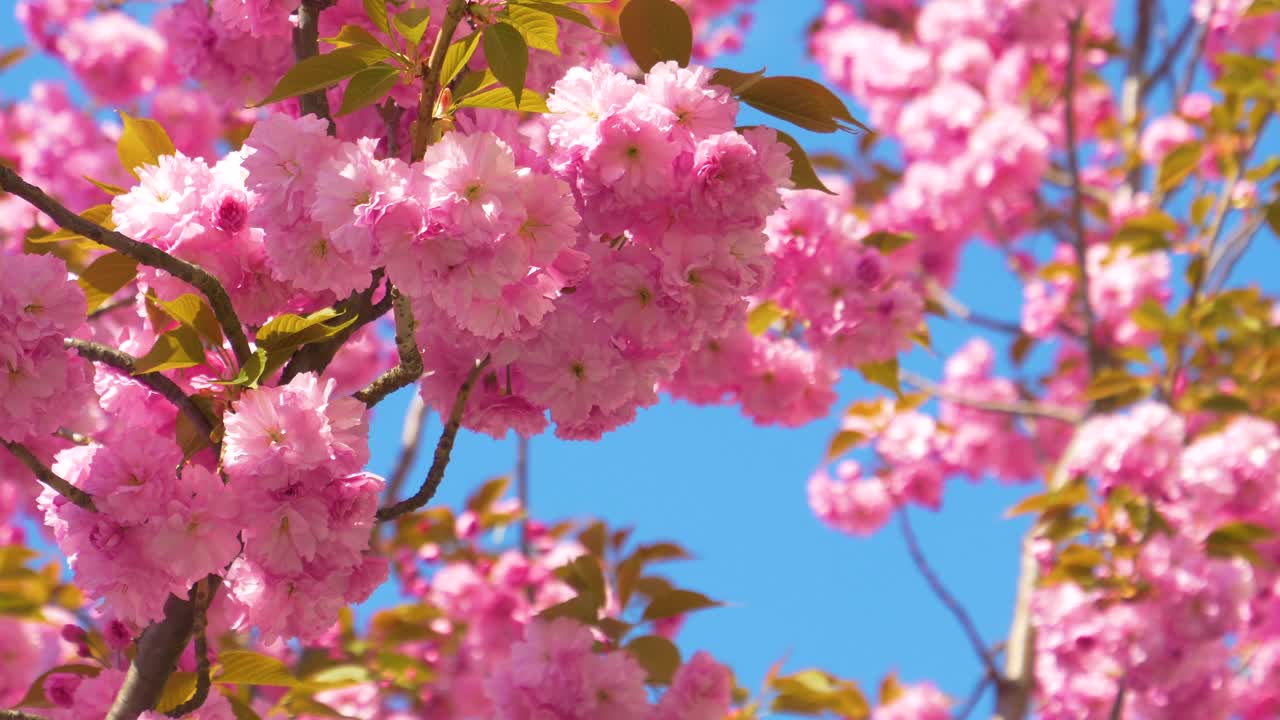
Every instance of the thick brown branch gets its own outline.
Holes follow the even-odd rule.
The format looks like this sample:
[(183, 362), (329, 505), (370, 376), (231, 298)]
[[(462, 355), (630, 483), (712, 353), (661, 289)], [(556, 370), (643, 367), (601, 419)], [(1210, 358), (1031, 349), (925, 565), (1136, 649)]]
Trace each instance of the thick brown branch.
[[(191, 637), (195, 622), (195, 604), (196, 592), (194, 587), (188, 600), (170, 594), (165, 604), (163, 620), (148, 627), (136, 642), (136, 652), (123, 683), (105, 720), (135, 720), (144, 712), (154, 707), (167, 680), (175, 669), (179, 658)], [(210, 598), (220, 587), (221, 577), (210, 575), (205, 578)]]
[(178, 718), (191, 713), (202, 707), (206, 701), (211, 687), (211, 672), (207, 641), (207, 612), (211, 597), (210, 583), (206, 580), (201, 580), (193, 589), (194, 597), (192, 601), (194, 606), (193, 631), (197, 668), (196, 689), (192, 697), (166, 714), (170, 717)]
[(491, 357), (487, 356), (473, 367), (460, 387), (456, 396), (448, 418), (437, 445), (431, 467), (421, 488), (411, 497), (387, 507), (381, 508), (377, 511), (377, 519), (381, 522), (392, 520), (421, 508), (431, 500), (442, 481), (461, 422), (466, 403), (474, 385), (490, 362)]
[(136, 241), (118, 232), (107, 229), (74, 213), (39, 188), (28, 183), (10, 168), (0, 165), (0, 188), (20, 197), (50, 217), (59, 227), (78, 234), (130, 257), (144, 265), (162, 270), (184, 281), (205, 295), (216, 318), (230, 342), (238, 362), (244, 364), (252, 355), (246, 335), (225, 289), (215, 277), (200, 267), (172, 256), (153, 246)]
[(416, 119), (414, 123), (412, 160), (416, 162), (422, 159), (430, 142), (430, 135), (434, 119), (434, 111), (440, 88), (440, 78), (445, 57), (456, 30), (466, 11), (467, 0), (450, 0), (447, 10), (427, 64), (423, 70), (421, 91)]
[[(302, 0), (297, 9), (297, 24), (292, 33), (292, 44), (296, 61), (300, 62), (319, 53), (319, 18), (321, 11), (332, 4), (332, 0)], [(300, 108), (303, 115), (312, 114), (328, 122), (328, 133), (331, 137), (336, 134), (336, 127), (332, 118), (325, 89), (321, 89), (299, 96)]]
[(32, 472), (40, 482), (48, 486), (79, 507), (93, 512), (97, 511), (91, 496), (59, 476), (46, 466), (21, 443), (13, 442), (0, 438), (0, 443)]
[(903, 381), (943, 401), (979, 410), (1025, 417), (1050, 419), (1074, 424), (1081, 420), (1080, 414), (1068, 409), (1034, 403), (989, 401), (971, 397), (951, 391), (911, 371), (901, 369), (900, 376)]
[(1002, 676), (995, 664), (972, 619), (966, 610), (945, 586), (928, 563), (925, 557), (910, 523), (908, 513), (904, 507), (899, 513), (902, 532), (911, 558), (933, 592), (957, 620), (983, 665), (988, 678), (998, 679)]
[(365, 388), (355, 393), (355, 397), (369, 407), (375, 406), (393, 392), (409, 385), (419, 378), (423, 372), (423, 362), (416, 338), (416, 322), (413, 315), (409, 299), (393, 288), (391, 292), (396, 328), (396, 342), (399, 360), (398, 364), (375, 379)]
[(75, 351), (84, 359), (113, 367), (127, 374), (133, 379), (164, 397), (191, 420), (196, 428), (207, 438), (212, 434), (213, 426), (210, 420), (193, 400), (174, 382), (167, 377), (157, 372), (139, 374), (135, 375), (136, 358), (117, 350), (92, 342), (69, 338), (65, 342), (66, 347)]

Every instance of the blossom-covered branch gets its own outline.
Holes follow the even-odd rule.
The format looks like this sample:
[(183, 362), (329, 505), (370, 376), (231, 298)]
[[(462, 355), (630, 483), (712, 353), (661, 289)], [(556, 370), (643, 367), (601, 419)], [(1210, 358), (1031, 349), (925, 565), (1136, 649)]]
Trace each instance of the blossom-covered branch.
[(200, 267), (177, 258), (153, 246), (134, 240), (119, 232), (107, 229), (76, 214), (35, 186), (28, 183), (11, 168), (0, 164), (0, 188), (22, 198), (47, 215), (60, 227), (83, 236), (132, 258), (142, 264), (162, 270), (190, 284), (205, 295), (220, 326), (230, 341), (238, 363), (244, 364), (252, 354), (247, 338), (226, 291), (218, 279)]
[(73, 350), (83, 358), (113, 367), (127, 374), (133, 379), (163, 396), (181, 412), (185, 414), (204, 437), (209, 438), (213, 431), (213, 426), (210, 420), (194, 401), (172, 380), (158, 372), (135, 374), (136, 359), (128, 354), (97, 343), (68, 337), (65, 341), (66, 348)]
[(0, 443), (24, 465), (44, 484), (50, 487), (79, 507), (96, 512), (97, 510), (91, 496), (87, 493), (60, 477), (36, 458), (27, 447), (19, 443), (10, 441), (0, 438)]
[(467, 400), (475, 384), (490, 362), (491, 358), (487, 356), (482, 360), (476, 363), (459, 388), (435, 451), (432, 464), (423, 485), (413, 496), (377, 511), (377, 519), (381, 522), (389, 521), (424, 507), (433, 497), (443, 479), (455, 440), (460, 427)]

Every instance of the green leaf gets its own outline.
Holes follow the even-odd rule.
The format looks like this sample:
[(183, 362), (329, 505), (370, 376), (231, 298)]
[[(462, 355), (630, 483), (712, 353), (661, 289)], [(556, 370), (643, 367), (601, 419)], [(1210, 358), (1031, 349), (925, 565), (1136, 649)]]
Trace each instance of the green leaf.
[(862, 245), (874, 248), (883, 254), (889, 254), (909, 244), (915, 240), (915, 236), (910, 233), (896, 233), (884, 231), (877, 231), (868, 235), (861, 240)]
[(229, 651), (218, 654), (220, 669), (212, 679), (214, 683), (256, 686), (292, 687), (299, 685), (300, 681), (290, 672), (283, 662), (273, 657), (250, 651)]
[(556, 569), (555, 574), (576, 590), (580, 595), (589, 597), (596, 601), (596, 607), (602, 606), (606, 597), (605, 583), (599, 560), (594, 556), (588, 554), (580, 556), (568, 564)]
[(179, 369), (201, 365), (206, 362), (205, 352), (199, 336), (192, 328), (182, 326), (161, 335), (147, 354), (137, 360), (134, 375), (173, 369)]
[[(114, 229), (113, 214), (112, 206), (108, 203), (91, 207), (80, 213), (80, 217), (108, 229)], [(87, 242), (92, 242), (83, 236), (69, 230), (59, 229), (59, 230), (44, 236), (28, 238), (28, 242), (35, 244), (53, 243), (78, 238)]]
[(117, 144), (117, 154), (124, 168), (137, 177), (136, 168), (145, 165), (159, 166), (159, 157), (176, 154), (176, 150), (171, 140), (160, 124), (152, 120), (134, 118), (121, 110), (120, 114), (124, 127)]
[(17, 46), (6, 50), (0, 51), (0, 70), (4, 70), (16, 64), (26, 58), (29, 54), (29, 49), (23, 46)]
[(256, 344), (270, 353), (285, 350), (291, 350), (304, 345), (328, 339), (357, 320), (354, 316), (335, 325), (324, 324), (338, 317), (337, 311), (327, 308), (304, 317), (293, 314), (283, 314), (274, 318), (259, 329), (255, 338)]
[(1254, 547), (1255, 543), (1268, 540), (1274, 537), (1274, 533), (1266, 527), (1250, 523), (1238, 522), (1224, 525), (1211, 532), (1205, 542), (1206, 554), (1216, 557), (1240, 557), (1254, 564), (1262, 563), (1262, 558)]
[(358, 46), (377, 47), (383, 47), (383, 43), (362, 27), (358, 25), (344, 25), (336, 36), (325, 38), (320, 38), (320, 41), (336, 47)]
[(523, 91), (523, 96), (518, 106), (510, 89), (505, 87), (498, 87), (489, 90), (469, 95), (457, 102), (457, 107), (467, 107), (516, 110), (527, 112), (545, 113), (549, 111), (544, 98), (537, 93), (530, 90)]
[(154, 301), (158, 307), (180, 324), (196, 330), (199, 335), (213, 345), (220, 345), (223, 339), (222, 330), (212, 310), (202, 297), (191, 293), (187, 293), (171, 301)]
[(1275, 12), (1280, 11), (1280, 0), (1254, 0), (1244, 15), (1247, 17), (1253, 17)]
[(183, 461), (186, 462), (198, 452), (211, 445), (211, 438), (199, 429), (194, 422), (186, 412), (180, 412), (176, 414), (175, 433), (176, 443), (183, 452)]
[(748, 74), (724, 68), (716, 68), (712, 74), (711, 82), (728, 88), (735, 94), (741, 93), (765, 77), (765, 68)]
[(1150, 380), (1132, 375), (1121, 369), (1104, 369), (1097, 374), (1086, 389), (1084, 395), (1087, 400), (1116, 399), (1117, 403), (1126, 400), (1135, 400), (1146, 394), (1150, 387)]
[(865, 363), (857, 368), (867, 381), (888, 389), (899, 395), (902, 393), (899, 381), (899, 367), (897, 357), (887, 361), (870, 363)]
[(620, 32), (626, 48), (641, 70), (647, 72), (656, 64), (666, 61), (675, 61), (682, 67), (686, 67), (691, 59), (693, 44), (693, 32), (691, 22), (685, 10), (671, 0), (630, 0), (619, 15)]
[(501, 476), (488, 481), (479, 488), (466, 500), (465, 508), (479, 514), (484, 512), (506, 492), (510, 484), (510, 478), (506, 476)]
[(1248, 414), (1252, 409), (1248, 401), (1240, 397), (1223, 393), (1218, 393), (1205, 398), (1198, 403), (1199, 409), (1222, 414)]
[(1176, 147), (1165, 156), (1160, 165), (1158, 176), (1158, 186), (1161, 191), (1167, 193), (1175, 188), (1199, 165), (1203, 152), (1203, 145), (1198, 141), (1190, 141)]
[(85, 175), (84, 179), (109, 195), (116, 196), (125, 194), (129, 191), (118, 186), (99, 181)]
[(510, 89), (514, 96), (514, 102), (518, 105), (521, 100), (527, 74), (529, 58), (529, 47), (521, 33), (517, 29), (506, 23), (496, 23), (485, 28), (482, 35), (484, 52), (491, 71), (504, 86)]
[(529, 48), (543, 50), (557, 56), (561, 55), (558, 43), (558, 24), (555, 17), (542, 10), (519, 5), (507, 5), (507, 22), (521, 34)]
[(1081, 481), (1072, 481), (1058, 489), (1035, 495), (1026, 498), (1015, 505), (1006, 513), (1006, 517), (1013, 517), (1018, 515), (1068, 509), (1089, 501), (1090, 494), (1088, 485)]
[(831, 439), (827, 453), (828, 460), (842, 456), (850, 450), (868, 439), (866, 436), (859, 432), (848, 430), (843, 430), (836, 433)]
[(778, 140), (788, 146), (788, 154), (792, 167), (790, 178), (797, 190), (811, 189), (819, 191), (829, 195), (836, 195), (821, 180), (817, 174), (809, 157), (797, 140), (790, 135), (775, 129)]
[(50, 676), (58, 674), (68, 674), (83, 677), (95, 677), (102, 671), (100, 667), (82, 664), (67, 664), (57, 666), (44, 672), (35, 679), (24, 696), (12, 707), (24, 707), (49, 708), (53, 706), (44, 693), (44, 684)]
[(777, 692), (771, 707), (774, 711), (810, 714), (821, 714), (829, 712), (847, 720), (863, 720), (870, 716), (870, 706), (856, 683), (837, 679), (824, 671), (809, 669), (787, 676), (775, 678), (769, 685)]
[(307, 58), (293, 66), (276, 85), (268, 97), (253, 105), (260, 106), (330, 87), (357, 74), (371, 65), (391, 56), (391, 52), (385, 48), (353, 45), (336, 49), (328, 53)]
[(399, 34), (408, 41), (410, 47), (417, 47), (426, 31), (430, 20), (430, 9), (425, 8), (408, 8), (396, 14), (392, 19), (392, 23)]
[(748, 313), (747, 326), (750, 333), (755, 336), (761, 336), (777, 321), (786, 315), (786, 311), (773, 301), (765, 301), (754, 308)]
[(807, 78), (793, 76), (762, 77), (739, 93), (740, 99), (752, 107), (811, 131), (829, 134), (838, 130), (850, 130), (844, 125), (850, 125), (869, 132), (866, 126), (855, 120), (842, 100), (820, 83)]
[(87, 312), (91, 313), (106, 303), (109, 299), (136, 279), (138, 261), (118, 252), (111, 252), (96, 259), (80, 273), (77, 282), (84, 291), (87, 305)]
[(599, 605), (594, 598), (584, 595), (579, 595), (571, 599), (550, 607), (538, 613), (537, 617), (543, 620), (548, 621), (563, 617), (573, 618), (586, 625), (591, 625), (597, 622), (599, 615)]
[(720, 606), (721, 603), (714, 601), (702, 594), (692, 591), (675, 589), (654, 598), (645, 609), (642, 618), (646, 621), (662, 619), (681, 615), (689, 612), (707, 608)]
[[(548, 2), (520, 2), (520, 6), (538, 10), (595, 30), (595, 25), (588, 16), (573, 8)], [(514, 7), (514, 4), (507, 7)]]
[(883, 679), (880, 685), (879, 692), (879, 704), (886, 705), (893, 703), (905, 693), (905, 689), (897, 678), (896, 673), (890, 672)]
[(387, 35), (391, 36), (391, 31), (389, 26), (387, 9), (385, 0), (363, 0), (363, 4), (366, 15), (373, 25)]
[(232, 712), (235, 720), (262, 720), (261, 716), (257, 714), (249, 704), (234, 695), (225, 695), (231, 706)]
[(174, 709), (193, 696), (196, 690), (197, 676), (195, 672), (175, 671), (167, 679), (156, 702), (155, 710), (162, 713), (167, 713)]
[(398, 69), (383, 63), (378, 63), (354, 75), (345, 89), (337, 115), (342, 116), (379, 102), (397, 83), (401, 74)]
[(648, 635), (634, 638), (626, 644), (625, 650), (631, 654), (646, 672), (648, 684), (669, 685), (681, 662), (680, 652), (671, 641), (661, 636)]
[(467, 36), (453, 42), (447, 50), (442, 66), (440, 83), (443, 87), (449, 85), (470, 60), (479, 44), (481, 37), (480, 33), (472, 33)]

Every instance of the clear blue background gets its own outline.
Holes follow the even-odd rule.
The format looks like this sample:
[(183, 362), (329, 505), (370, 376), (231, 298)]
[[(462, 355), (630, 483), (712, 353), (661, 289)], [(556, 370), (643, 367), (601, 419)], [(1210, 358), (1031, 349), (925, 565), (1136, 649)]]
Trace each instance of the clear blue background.
[[(841, 409), (853, 400), (881, 393), (851, 374), (843, 380), (833, 416), (798, 430), (755, 427), (730, 407), (700, 408), (668, 401), (640, 413), (637, 422), (594, 443), (565, 443), (546, 436), (532, 441), (532, 512), (540, 519), (603, 517), (613, 526), (634, 525), (638, 541), (673, 539), (697, 556), (692, 561), (668, 566), (675, 581), (726, 602), (729, 606), (692, 615), (678, 641), (686, 655), (704, 648), (734, 667), (743, 686), (757, 689), (770, 665), (785, 657), (787, 671), (816, 666), (859, 681), (871, 695), (883, 674), (895, 669), (906, 682), (930, 680), (961, 703), (982, 673), (960, 628), (930, 592), (908, 558), (896, 520), (871, 539), (848, 538), (819, 525), (806, 504), (805, 481), (821, 460)], [(1019, 543), (1028, 523), (1003, 519), (1003, 512), (1031, 489), (957, 480), (948, 484), (943, 512), (914, 511), (914, 526), (932, 566), (969, 611), (988, 645), (1003, 640), (1013, 603)], [(820, 0), (756, 0), (757, 17), (742, 54), (719, 63), (745, 71), (767, 67), (770, 73), (820, 77), (816, 66), (805, 60), (806, 28), (822, 9)], [(1017, 322), (1022, 291), (997, 254), (976, 244), (965, 251), (955, 293), (977, 311)], [(481, 482), (512, 471), (516, 443), (462, 434), (438, 500), (455, 506)], [(407, 394), (402, 392), (378, 407), (373, 430), (374, 470), (386, 474), (395, 460)], [(947, 321), (932, 321), (933, 340), (941, 358), (917, 350), (903, 362), (907, 368), (938, 379), (943, 358), (978, 332)], [(0, 99), (20, 100), (32, 80), (67, 76), (47, 58), (31, 58), (0, 76)], [(1279, 258), (1272, 235), (1264, 235), (1236, 274), (1236, 282), (1264, 282), (1274, 294)], [(855, 140), (846, 135), (820, 136), (788, 128), (810, 149), (848, 152)], [(1179, 28), (1189, 3), (1170, 1), (1161, 3), (1169, 27)], [(22, 42), (19, 28), (0, 21), (0, 48)], [(394, 589), (388, 585), (367, 606), (372, 608), (394, 602)], [(1024, 370), (1043, 370), (1048, 355), (1041, 350)], [(427, 430), (427, 456), (440, 427), (435, 417)], [(422, 457), (410, 478), (424, 477), (428, 458)], [(11, 0), (1, 1), (0, 17), (11, 17)], [(987, 336), (1002, 354), (1007, 338)], [(766, 121), (746, 111), (743, 124)], [(1042, 254), (1050, 245), (1042, 239), (1036, 249)]]

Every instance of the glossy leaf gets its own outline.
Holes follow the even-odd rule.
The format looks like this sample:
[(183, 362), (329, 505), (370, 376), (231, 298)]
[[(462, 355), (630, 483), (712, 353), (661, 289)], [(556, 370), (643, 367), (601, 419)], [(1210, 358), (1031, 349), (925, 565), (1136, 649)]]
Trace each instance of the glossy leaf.
[[(83, 218), (107, 229), (114, 229), (112, 205), (104, 204), (91, 207), (78, 214)], [(77, 238), (90, 243), (87, 238), (69, 230), (61, 229), (49, 234), (37, 237), (30, 237), (27, 241), (33, 244), (43, 244), (60, 242)]]
[(510, 477), (502, 476), (487, 481), (466, 500), (465, 507), (473, 512), (480, 513), (486, 510), (505, 494), (510, 484)]
[(419, 8), (412, 7), (400, 11), (392, 17), (392, 22), (396, 30), (408, 43), (410, 47), (418, 47), (426, 31), (430, 21), (430, 9), (425, 7)]
[(785, 310), (772, 301), (765, 301), (752, 309), (748, 314), (747, 323), (748, 330), (752, 335), (761, 336), (776, 322), (785, 316)]
[(645, 671), (648, 684), (669, 685), (681, 662), (680, 652), (670, 640), (656, 635), (648, 635), (635, 638), (626, 644), (625, 648), (638, 662)]
[(507, 9), (507, 22), (521, 34), (529, 48), (546, 51), (554, 55), (560, 55), (559, 40), (559, 26), (554, 16), (542, 10), (520, 5), (509, 5)]
[(795, 76), (763, 77), (738, 94), (741, 100), (761, 111), (815, 132), (830, 133), (845, 129), (846, 124), (865, 130), (869, 130), (854, 118), (842, 100), (820, 83), (807, 78)]
[(308, 344), (324, 340), (335, 335), (356, 320), (355, 316), (335, 324), (325, 324), (338, 318), (337, 313), (331, 309), (324, 309), (304, 317), (293, 314), (283, 314), (273, 319), (260, 328), (256, 336), (256, 344), (270, 352), (295, 348)]
[(137, 275), (137, 261), (119, 252), (111, 252), (96, 259), (81, 272), (77, 280), (86, 297), (87, 311), (91, 313), (99, 308), (109, 300), (118, 292), (133, 282)]
[(293, 687), (298, 685), (300, 681), (294, 676), (283, 662), (273, 657), (250, 651), (237, 650), (223, 652), (218, 655), (219, 670), (213, 676), (213, 682), (219, 684), (233, 684), (254, 686)]
[(590, 17), (571, 7), (550, 2), (520, 2), (520, 6), (538, 10), (545, 13), (564, 19), (594, 30), (595, 26)]
[(344, 25), (336, 36), (325, 38), (319, 38), (321, 42), (337, 47), (358, 46), (383, 47), (382, 43), (362, 26), (356, 25)]
[(1078, 481), (1072, 481), (1057, 489), (1025, 498), (1007, 511), (1006, 516), (1010, 517), (1030, 513), (1041, 513), (1053, 510), (1068, 509), (1087, 502), (1090, 496), (1089, 488), (1086, 483)]
[(518, 106), (511, 90), (505, 87), (499, 87), (469, 95), (457, 102), (457, 107), (468, 107), (513, 110), (528, 112), (545, 113), (549, 111), (544, 98), (540, 95), (530, 90), (525, 90)]
[(400, 71), (390, 65), (378, 63), (354, 75), (345, 89), (337, 115), (340, 117), (379, 102), (397, 83), (400, 77)]
[(153, 120), (134, 118), (124, 112), (119, 112), (124, 127), (117, 143), (117, 153), (123, 167), (137, 178), (136, 169), (143, 165), (159, 166), (159, 157), (176, 154), (175, 146), (161, 125)]
[(175, 671), (167, 679), (156, 702), (155, 710), (162, 713), (167, 713), (180, 705), (194, 695), (197, 683), (197, 676), (195, 672)]
[(887, 361), (871, 363), (866, 363), (858, 367), (859, 371), (867, 381), (888, 389), (897, 394), (901, 394), (901, 388), (899, 378), (899, 365), (896, 357)]
[(129, 191), (124, 188), (97, 180), (87, 176), (81, 176), (87, 181), (104, 192), (114, 197), (125, 194)]
[(884, 254), (889, 254), (913, 242), (916, 238), (910, 233), (898, 233), (883, 231), (876, 231), (862, 238), (861, 244), (874, 248)]
[(647, 72), (658, 63), (666, 61), (675, 61), (683, 67), (688, 65), (692, 55), (693, 33), (691, 22), (685, 10), (671, 0), (630, 0), (619, 15), (620, 32), (626, 48), (641, 70)]
[(443, 87), (449, 85), (470, 60), (479, 44), (481, 37), (480, 33), (473, 33), (453, 42), (447, 51), (441, 67), (441, 83)]
[(831, 440), (827, 452), (827, 458), (830, 460), (840, 457), (858, 445), (869, 439), (861, 433), (849, 430), (843, 430), (836, 433)]
[(194, 329), (202, 338), (215, 345), (221, 344), (223, 337), (221, 328), (212, 310), (201, 296), (191, 293), (186, 293), (171, 301), (152, 301), (168, 315), (180, 324)]
[(357, 74), (371, 65), (389, 57), (392, 53), (384, 47), (352, 46), (335, 49), (328, 53), (309, 57), (293, 66), (276, 85), (269, 96), (254, 105), (260, 106), (330, 87)]
[(796, 190), (816, 190), (829, 195), (836, 195), (836, 193), (829, 189), (820, 179), (807, 153), (795, 138), (784, 132), (775, 130), (778, 141), (788, 146), (788, 156), (792, 163), (792, 168), (790, 178)]
[(391, 36), (391, 31), (388, 18), (388, 14), (385, 0), (363, 0), (363, 4), (366, 15), (376, 28), (380, 30), (385, 34)]
[(191, 367), (204, 364), (206, 360), (204, 348), (198, 333), (190, 327), (182, 326), (160, 335), (147, 354), (139, 358), (135, 366), (134, 375), (139, 374)]
[(674, 589), (653, 599), (646, 608), (642, 616), (643, 620), (649, 621), (678, 616), (689, 612), (722, 605), (700, 593), (687, 590)]
[(58, 674), (68, 674), (83, 677), (96, 677), (102, 669), (96, 666), (81, 664), (67, 664), (57, 666), (44, 672), (35, 679), (24, 696), (13, 707), (49, 708), (54, 706), (44, 694), (44, 684), (50, 676)]
[(493, 74), (502, 84), (512, 92), (515, 104), (519, 105), (522, 98), (529, 62), (529, 47), (521, 33), (517, 29), (506, 23), (496, 23), (485, 28), (482, 35), (482, 41), (486, 59)]
[(724, 68), (716, 68), (712, 74), (711, 82), (728, 88), (735, 94), (741, 93), (760, 80), (765, 77), (765, 68), (748, 74)]

